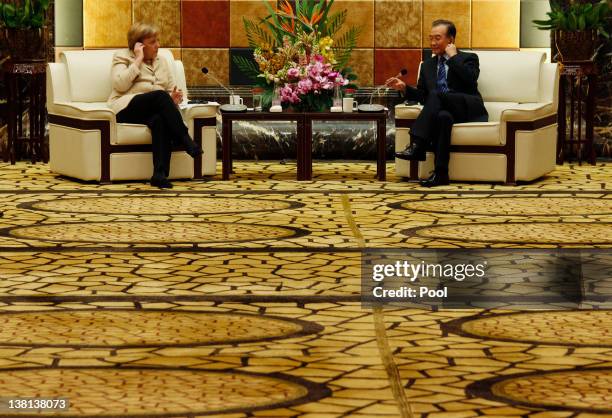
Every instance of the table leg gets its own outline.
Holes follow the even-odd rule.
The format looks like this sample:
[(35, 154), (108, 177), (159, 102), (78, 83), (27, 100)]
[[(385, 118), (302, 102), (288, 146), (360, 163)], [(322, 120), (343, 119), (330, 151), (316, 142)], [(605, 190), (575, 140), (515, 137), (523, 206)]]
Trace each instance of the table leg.
[(578, 154), (578, 162), (581, 166), (583, 155), (583, 145), (586, 141), (583, 139), (582, 134), (582, 87), (583, 89), (582, 83), (583, 75), (579, 75), (577, 79), (578, 84), (577, 101), (577, 118), (578, 116), (577, 125), (577, 132), (578, 146), (577, 150)]
[(4, 83), (6, 87), (7, 101), (6, 109), (7, 125), (7, 142), (6, 147), (3, 154), (3, 161), (7, 163), (10, 159), (10, 142), (12, 138), (12, 126), (11, 122), (12, 118), (12, 113), (11, 109), (14, 99), (11, 97), (10, 80), (9, 76), (6, 72), (4, 75)]
[[(19, 81), (19, 75), (13, 75), (14, 91), (14, 95), (13, 97), (17, 98), (18, 107), (17, 108), (17, 137), (23, 137), (23, 100), (21, 94), (19, 94), (20, 90)], [(15, 141), (14, 144), (17, 148), (18, 144), (18, 141)]]
[(575, 141), (574, 132), (574, 121), (575, 101), (575, 97), (574, 84), (575, 80), (574, 76), (570, 76), (570, 116), (569, 139), (569, 143), (568, 160), (570, 163), (574, 155), (574, 145)]
[(40, 109), (41, 113), (39, 122), (40, 142), (40, 147), (41, 152), (40, 156), (43, 163), (48, 163), (48, 155), (47, 148), (45, 145), (45, 136), (46, 114), (46, 74), (41, 74), (39, 79), (40, 87)]
[(232, 130), (232, 121), (223, 119), (222, 122), (222, 180), (228, 180), (231, 169), (230, 161), (231, 159), (231, 152)]
[(305, 180), (305, 174), (304, 170), (305, 162), (305, 148), (304, 144), (305, 140), (305, 132), (304, 132), (306, 124), (305, 124), (303, 119), (296, 121), (297, 147), (296, 153), (297, 165), (297, 180), (300, 181)]
[(229, 150), (229, 173), (231, 174), (235, 174), (235, 172), (233, 168), (233, 121), (230, 121), (229, 125), (230, 139), (228, 144)]
[(566, 96), (565, 92), (566, 86), (566, 77), (562, 74), (559, 79), (558, 118), (557, 116), (558, 126), (557, 149), (557, 154), (556, 163), (562, 165), (564, 161), (565, 156), (565, 152), (566, 126)]
[(7, 96), (8, 116), (8, 122), (7, 159), (12, 164), (16, 164), (16, 151), (19, 121), (18, 120), (18, 116), (20, 113), (18, 95), (18, 90), (16, 86), (17, 82), (17, 76), (11, 75), (6, 77), (6, 80), (8, 92)]
[(31, 79), (29, 85), (29, 107), (28, 111), (29, 117), (29, 150), (32, 164), (35, 164), (37, 155), (36, 146), (36, 129), (37, 125), (36, 120), (38, 115), (37, 115), (36, 84), (34, 79)]
[(594, 138), (594, 128), (593, 124), (595, 104), (596, 86), (596, 75), (592, 74), (588, 76), (588, 88), (586, 108), (586, 126), (585, 133), (587, 144), (588, 159), (591, 165), (596, 165), (596, 156), (593, 142)]
[(386, 113), (384, 117), (377, 120), (377, 152), (377, 174), (378, 180), (382, 181), (386, 181)]
[(304, 156), (304, 176), (303, 180), (312, 180), (312, 130), (312, 119), (306, 118), (304, 120), (304, 142), (303, 140), (304, 146), (303, 152)]

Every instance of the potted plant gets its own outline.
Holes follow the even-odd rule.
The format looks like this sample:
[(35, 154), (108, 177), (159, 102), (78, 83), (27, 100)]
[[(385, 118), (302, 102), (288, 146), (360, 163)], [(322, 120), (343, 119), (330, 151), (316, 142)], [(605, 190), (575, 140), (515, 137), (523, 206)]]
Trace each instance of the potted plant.
[(243, 73), (255, 81), (255, 84), (265, 89), (264, 98), (264, 107), (268, 107), (277, 88), (282, 107), (300, 111), (326, 111), (332, 106), (333, 97), (336, 90), (354, 86), (352, 83), (357, 77), (347, 65), (361, 28), (352, 26), (345, 31), (341, 31), (347, 17), (347, 10), (331, 11), (334, 0), (297, 0), (293, 2), (282, 0), (275, 8), (264, 1), (263, 3), (268, 9), (269, 15), (258, 22), (243, 18), (249, 45), (254, 51), (254, 61), (239, 56), (234, 57), (234, 61)]
[(5, 1), (0, 6), (0, 23), (4, 28), (9, 51), (12, 59), (16, 61), (44, 61), (46, 56), (46, 49), (47, 29), (44, 24), (46, 12), (49, 6), (49, 0), (15, 0)]
[(608, 21), (609, 8), (607, 0), (602, 0), (594, 4), (590, 2), (582, 3), (575, 0), (570, 1), (569, 5), (564, 6), (556, 0), (550, 0), (551, 11), (547, 13), (549, 20), (534, 20), (535, 25), (542, 30), (552, 30), (551, 35), (553, 42), (559, 53), (559, 60), (563, 62), (592, 60), (596, 55), (600, 42), (599, 37), (610, 38), (606, 28)]

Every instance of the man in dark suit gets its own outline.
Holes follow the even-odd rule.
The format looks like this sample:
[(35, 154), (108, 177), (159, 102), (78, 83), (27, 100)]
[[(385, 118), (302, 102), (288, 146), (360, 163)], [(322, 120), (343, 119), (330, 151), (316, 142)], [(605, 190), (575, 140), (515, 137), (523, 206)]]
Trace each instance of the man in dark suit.
[(404, 150), (396, 153), (396, 158), (412, 160), (424, 161), (426, 150), (431, 147), (435, 153), (435, 170), (429, 178), (419, 183), (425, 187), (449, 184), (448, 167), (450, 155), (450, 140), (453, 123), (488, 121), (488, 115), (477, 87), (479, 72), (479, 60), (476, 54), (458, 51), (454, 43), (456, 32), (455, 24), (447, 20), (436, 20), (431, 24), (430, 41), (433, 57), (425, 60), (421, 65), (417, 87), (408, 86), (398, 78), (394, 77), (387, 80), (386, 85), (402, 92), (407, 100), (415, 100), (425, 105), (411, 128), (411, 144)]

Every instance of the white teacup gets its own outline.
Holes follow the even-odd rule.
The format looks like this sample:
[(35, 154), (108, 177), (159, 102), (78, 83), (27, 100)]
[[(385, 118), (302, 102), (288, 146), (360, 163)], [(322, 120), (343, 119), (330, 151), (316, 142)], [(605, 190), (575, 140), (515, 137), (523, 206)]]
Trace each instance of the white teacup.
[(349, 97), (350, 98), (343, 98), (343, 106), (342, 104), (343, 111), (348, 113), (351, 112), (358, 110), (357, 109), (358, 104), (357, 103), (354, 99)]
[(243, 98), (242, 98), (238, 95), (231, 95), (229, 96), (230, 102), (230, 104), (234, 105), (238, 105), (238, 104), (242, 105), (243, 103)]

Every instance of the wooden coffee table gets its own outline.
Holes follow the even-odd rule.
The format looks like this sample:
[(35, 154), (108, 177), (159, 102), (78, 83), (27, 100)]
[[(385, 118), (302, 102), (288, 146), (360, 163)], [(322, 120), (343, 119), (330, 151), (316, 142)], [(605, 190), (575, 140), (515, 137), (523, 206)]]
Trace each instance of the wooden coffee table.
[(261, 112), (231, 113), (222, 113), (222, 180), (228, 180), (233, 169), (232, 150), (232, 122), (237, 121), (295, 121), (297, 125), (297, 180), (312, 180), (312, 149), (313, 121), (317, 120), (324, 121), (344, 121), (348, 122), (359, 121), (372, 121), (377, 123), (377, 178), (381, 181), (386, 181), (386, 125), (387, 111), (374, 113), (361, 113), (357, 112), (347, 113), (315, 112), (285, 112), (281, 113)]

